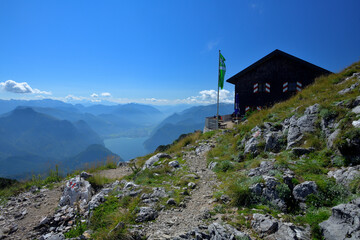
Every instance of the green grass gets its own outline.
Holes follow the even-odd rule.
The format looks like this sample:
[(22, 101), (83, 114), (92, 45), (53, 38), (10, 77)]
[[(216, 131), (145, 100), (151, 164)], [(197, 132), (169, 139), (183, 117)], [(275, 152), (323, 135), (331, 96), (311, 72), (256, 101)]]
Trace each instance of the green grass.
[(86, 224), (81, 222), (82, 221), (77, 221), (76, 224), (76, 226), (71, 229), (66, 233), (64, 234), (66, 238), (73, 238), (81, 236), (87, 229), (87, 225)]
[(116, 157), (106, 157), (108, 158), (104, 161), (97, 162), (87, 163), (83, 166), (83, 170), (87, 171), (88, 172), (92, 173), (103, 170), (112, 169), (116, 169), (117, 167), (117, 162), (115, 158)]
[(95, 190), (97, 190), (101, 188), (106, 184), (113, 182), (115, 180), (110, 179), (100, 175), (94, 175), (87, 179), (87, 180)]
[(311, 229), (311, 231), (312, 239), (316, 240), (320, 240), (323, 239), (322, 237), (320, 228), (318, 224), (326, 220), (330, 217), (332, 211), (328, 208), (321, 208), (315, 209), (317, 208), (313, 208), (308, 210), (304, 216), (299, 216), (295, 218), (295, 224), (309, 224)]
[[(359, 87), (353, 91), (343, 95), (336, 94), (341, 90), (354, 84), (357, 80), (353, 78), (346, 81), (343, 80), (355, 72), (360, 72), (360, 61), (350, 66), (340, 73), (317, 78), (314, 84), (310, 85), (286, 101), (276, 104), (269, 108), (247, 114), (247, 121), (239, 124), (231, 131), (217, 137), (217, 146), (209, 152), (207, 156), (208, 162), (218, 162), (215, 172), (222, 183), (220, 190), (214, 196), (218, 198), (223, 194), (228, 194), (232, 199), (232, 206), (237, 206), (239, 210), (238, 223), (247, 225), (250, 229), (248, 218), (252, 214), (244, 212), (260, 204), (266, 208), (274, 209), (268, 202), (257, 198), (250, 192), (249, 187), (253, 185), (255, 181), (246, 176), (247, 170), (260, 166), (261, 161), (275, 159), (274, 165), (276, 169), (271, 173), (282, 182), (281, 170), (289, 168), (296, 174), (292, 182), (296, 185), (304, 181), (315, 181), (318, 186), (318, 193), (308, 196), (307, 204), (310, 208), (306, 211), (304, 216), (297, 218), (302, 223), (310, 225), (313, 239), (321, 239), (318, 224), (327, 219), (330, 215), (332, 207), (338, 204), (347, 202), (356, 196), (360, 196), (360, 176), (352, 181), (349, 190), (340, 185), (336, 184), (334, 180), (327, 177), (327, 173), (337, 167), (356, 163), (352, 162), (347, 158), (338, 154), (337, 148), (346, 150), (349, 139), (355, 139), (360, 138), (360, 131), (352, 126), (352, 121), (357, 120), (355, 114), (351, 113), (349, 107), (351, 103), (358, 95)], [(244, 150), (243, 139), (249, 139), (251, 135), (250, 130), (256, 126), (263, 128), (263, 122), (271, 122), (280, 129), (283, 121), (293, 115), (298, 117), (302, 116), (305, 109), (317, 102), (321, 106), (316, 125), (317, 131), (305, 134), (299, 146), (316, 148), (314, 152), (300, 158), (295, 156), (289, 151), (284, 151), (286, 144), (286, 138), (282, 138), (283, 147), (282, 151), (275, 155), (263, 152), (264, 143), (260, 143), (260, 152), (258, 156), (248, 155), (244, 157)], [(321, 129), (321, 119), (328, 121), (334, 118), (334, 122), (339, 122), (340, 135), (335, 142), (335, 149), (328, 149), (326, 145), (326, 139)], [(283, 198), (288, 200), (288, 205), (294, 205), (294, 200), (286, 198), (292, 194), (288, 186), (283, 183), (278, 185), (276, 190)], [(293, 220), (299, 212), (299, 207), (293, 206), (285, 217)], [(336, 106), (338, 102), (343, 102), (343, 106)]]
[[(125, 197), (119, 200), (115, 197), (110, 195), (103, 204), (94, 210), (92, 216), (90, 220), (90, 229), (94, 230), (95, 232), (92, 239), (130, 239), (127, 232), (127, 225), (131, 224), (135, 224), (135, 214), (138, 208), (140, 201), (139, 197)], [(110, 235), (109, 232), (115, 228), (118, 223), (122, 222), (121, 227), (114, 231), (113, 230)]]

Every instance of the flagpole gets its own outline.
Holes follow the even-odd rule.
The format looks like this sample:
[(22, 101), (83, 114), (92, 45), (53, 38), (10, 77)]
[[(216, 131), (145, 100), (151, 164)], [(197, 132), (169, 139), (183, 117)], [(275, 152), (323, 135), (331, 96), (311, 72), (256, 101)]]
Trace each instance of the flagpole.
[(218, 118), (219, 120), (219, 86), (220, 70), (220, 49), (219, 51), (219, 57), (218, 72), (218, 84), (217, 99), (217, 109), (216, 124), (216, 128), (218, 131), (219, 122)]

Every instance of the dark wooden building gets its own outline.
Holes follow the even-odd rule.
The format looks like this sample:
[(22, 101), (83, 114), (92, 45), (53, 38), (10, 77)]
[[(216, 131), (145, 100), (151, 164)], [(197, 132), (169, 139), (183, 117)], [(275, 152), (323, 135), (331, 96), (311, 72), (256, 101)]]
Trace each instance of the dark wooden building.
[(269, 54), (230, 78), (226, 81), (235, 85), (235, 113), (243, 115), (250, 110), (259, 110), (266, 106), (270, 106), (277, 102), (285, 100), (295, 93), (302, 90), (305, 87), (313, 82), (315, 78), (324, 75), (331, 73), (327, 70), (312, 64), (279, 50), (275, 50)]

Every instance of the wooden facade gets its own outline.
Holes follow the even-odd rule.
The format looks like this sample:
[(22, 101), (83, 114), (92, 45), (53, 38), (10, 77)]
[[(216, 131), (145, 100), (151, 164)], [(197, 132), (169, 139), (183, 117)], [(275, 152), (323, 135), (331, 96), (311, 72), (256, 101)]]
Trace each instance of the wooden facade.
[(261, 108), (270, 106), (277, 102), (283, 101), (313, 82), (315, 78), (324, 75), (330, 74), (331, 72), (293, 56), (279, 50), (276, 50), (261, 59), (235, 75), (226, 81), (235, 85), (235, 109), (236, 114), (244, 115), (248, 110), (261, 110)]

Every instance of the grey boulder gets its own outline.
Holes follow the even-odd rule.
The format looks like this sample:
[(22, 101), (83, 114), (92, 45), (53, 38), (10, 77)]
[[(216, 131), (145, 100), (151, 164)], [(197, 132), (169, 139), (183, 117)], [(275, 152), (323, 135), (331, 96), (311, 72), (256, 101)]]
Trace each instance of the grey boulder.
[(320, 105), (319, 104), (315, 104), (311, 106), (310, 106), (305, 110), (304, 115), (297, 119), (295, 115), (290, 118), (290, 122), (288, 131), (287, 142), (288, 143), (287, 147), (288, 149), (292, 147), (298, 143), (302, 138), (304, 133), (310, 132), (314, 132), (316, 130), (315, 123), (318, 117), (317, 115), (318, 115), (320, 109)]
[(326, 240), (351, 240), (360, 239), (360, 198), (358, 198), (346, 204), (341, 204), (332, 208), (332, 213), (331, 217), (327, 220), (319, 224), (322, 231), (323, 235)]
[(328, 172), (328, 177), (334, 177), (337, 183), (340, 184), (347, 186), (348, 186), (350, 182), (358, 176), (360, 176), (360, 165), (352, 167), (343, 167), (340, 169)]
[(171, 167), (176, 168), (180, 167), (180, 165), (178, 161), (174, 160), (174, 161), (169, 162), (169, 164)]
[(223, 224), (223, 225), (220, 224), (215, 222), (215, 223), (209, 225), (208, 227), (208, 231), (210, 236), (210, 240), (229, 240), (244, 239), (248, 239), (250, 240), (250, 237), (244, 233), (239, 231), (233, 227), (227, 224)]
[(65, 240), (65, 239), (64, 235), (60, 233), (58, 234), (53, 233), (49, 233), (47, 234), (46, 234), (40, 237), (39, 239), (42, 240)]
[(303, 202), (305, 201), (307, 196), (314, 193), (315, 195), (317, 192), (317, 186), (315, 182), (313, 181), (308, 181), (304, 182), (295, 186), (293, 190), (293, 194), (294, 198), (298, 201)]
[(140, 207), (140, 211), (137, 215), (136, 219), (134, 220), (137, 222), (142, 222), (154, 220), (158, 217), (158, 212), (154, 209), (150, 207)]
[(284, 223), (276, 219), (269, 215), (257, 214), (253, 214), (253, 219), (251, 223), (252, 228), (258, 233), (261, 238), (268, 240), (310, 240), (310, 233), (309, 228), (304, 228), (296, 226), (290, 223)]
[(149, 158), (145, 163), (142, 169), (143, 170), (147, 169), (145, 168), (149, 168), (154, 167), (152, 166), (162, 158), (166, 158), (171, 159), (171, 156), (165, 153), (157, 153), (157, 154)]
[(91, 198), (92, 194), (92, 188), (89, 182), (80, 177), (81, 176), (77, 176), (67, 181), (60, 200), (59, 203), (60, 207), (68, 205), (70, 206), (74, 205), (75, 202), (83, 202), (87, 203)]

